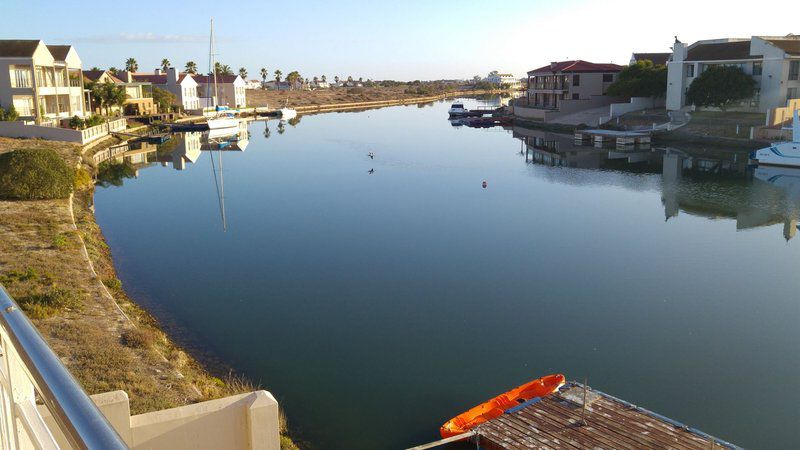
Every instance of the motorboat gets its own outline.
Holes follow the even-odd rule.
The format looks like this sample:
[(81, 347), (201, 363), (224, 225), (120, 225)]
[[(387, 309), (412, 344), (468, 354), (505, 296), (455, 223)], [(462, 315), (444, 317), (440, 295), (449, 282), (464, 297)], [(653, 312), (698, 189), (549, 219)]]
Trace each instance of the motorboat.
[(800, 167), (800, 111), (796, 110), (793, 115), (792, 128), (792, 141), (774, 143), (768, 147), (755, 151), (750, 154), (750, 159), (756, 162), (760, 165), (774, 165)]
[(448, 111), (449, 117), (463, 117), (469, 115), (470, 111), (464, 107), (464, 103), (456, 102), (451, 105), (451, 107)]
[(283, 107), (278, 110), (279, 115), (281, 119), (286, 120), (291, 119), (297, 116), (297, 111), (293, 109), (287, 107)]

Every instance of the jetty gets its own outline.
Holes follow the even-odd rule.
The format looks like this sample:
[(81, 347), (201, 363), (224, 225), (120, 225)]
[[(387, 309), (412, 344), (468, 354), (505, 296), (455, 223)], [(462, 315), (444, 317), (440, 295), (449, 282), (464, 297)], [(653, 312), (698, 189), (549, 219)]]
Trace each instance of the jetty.
[(139, 141), (144, 141), (149, 143), (153, 143), (157, 144), (165, 142), (171, 138), (171, 134), (167, 132), (151, 132), (145, 133), (123, 132), (115, 132), (117, 131), (109, 133), (115, 136), (127, 138)]
[(555, 393), (543, 398), (535, 398), (512, 408), (499, 417), (483, 423), (468, 433), (417, 447), (408, 450), (422, 450), (437, 447), (456, 440), (472, 440), (483, 450), (520, 449), (580, 449), (593, 448), (622, 449), (665, 448), (683, 450), (742, 449), (735, 445), (678, 422), (577, 382), (568, 382)]
[(638, 145), (649, 145), (651, 142), (651, 133), (648, 131), (622, 131), (598, 129), (585, 129), (574, 131), (575, 144), (582, 145), (587, 142), (591, 143), (598, 147), (602, 147), (613, 143), (617, 148), (621, 148)]

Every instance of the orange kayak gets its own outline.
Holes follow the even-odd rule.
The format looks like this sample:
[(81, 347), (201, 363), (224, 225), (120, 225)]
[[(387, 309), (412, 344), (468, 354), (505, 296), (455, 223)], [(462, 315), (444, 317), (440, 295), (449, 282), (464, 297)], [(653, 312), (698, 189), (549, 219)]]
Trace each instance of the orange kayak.
[(536, 397), (543, 397), (556, 391), (565, 384), (565, 377), (561, 374), (553, 374), (532, 381), (497, 396), (460, 414), (446, 422), (439, 430), (443, 439), (464, 433), (485, 422), (500, 416), (507, 410)]

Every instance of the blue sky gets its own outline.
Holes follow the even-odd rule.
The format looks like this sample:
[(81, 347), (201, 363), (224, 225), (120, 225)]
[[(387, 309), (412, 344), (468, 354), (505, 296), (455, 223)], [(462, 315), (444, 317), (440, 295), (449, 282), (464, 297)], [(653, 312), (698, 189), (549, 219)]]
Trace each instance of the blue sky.
[(401, 2), (369, 1), (209, 1), (176, 2), (141, 0), (132, 2), (70, 1), (74, 8), (64, 8), (64, 2), (1, 0), (0, 15), (3, 24), (0, 39), (42, 38), (47, 43), (74, 43), (86, 67), (123, 67), (126, 57), (136, 57), (141, 70), (152, 70), (165, 57), (180, 68), (190, 59), (207, 68), (209, 19), (214, 16), (219, 60), (235, 69), (245, 66), (253, 79), (261, 67), (285, 72), (296, 70), (308, 78), (317, 75), (407, 80), (469, 77), (496, 69), (523, 77), (524, 72), (556, 60), (575, 59), (626, 64), (633, 51), (668, 51), (675, 34), (685, 41), (733, 36), (800, 34), (800, 26), (791, 20), (797, 6), (790, 0), (769, 0), (770, 15), (753, 14), (750, 2), (678, 0), (656, 4), (630, 0), (585, 1), (581, 0), (537, 1), (410, 0)]

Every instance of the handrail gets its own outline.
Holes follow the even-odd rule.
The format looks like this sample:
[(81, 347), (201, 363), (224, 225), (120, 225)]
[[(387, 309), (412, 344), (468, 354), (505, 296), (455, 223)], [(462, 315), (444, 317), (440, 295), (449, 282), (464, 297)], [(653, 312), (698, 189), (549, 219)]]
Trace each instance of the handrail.
[(62, 363), (4, 288), (0, 284), (0, 324), (6, 331), (15, 350), (27, 369), (38, 392), (65, 436), (75, 448), (92, 449), (128, 449), (119, 435)]

